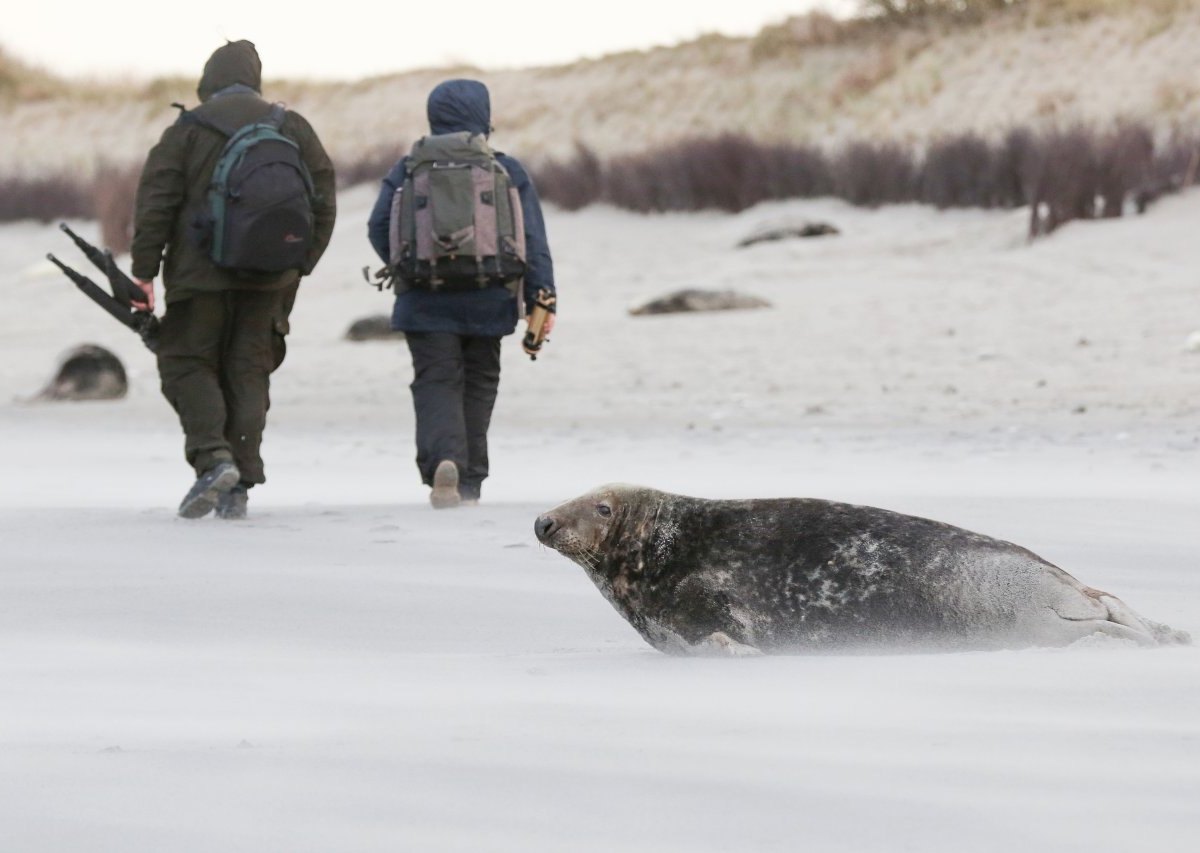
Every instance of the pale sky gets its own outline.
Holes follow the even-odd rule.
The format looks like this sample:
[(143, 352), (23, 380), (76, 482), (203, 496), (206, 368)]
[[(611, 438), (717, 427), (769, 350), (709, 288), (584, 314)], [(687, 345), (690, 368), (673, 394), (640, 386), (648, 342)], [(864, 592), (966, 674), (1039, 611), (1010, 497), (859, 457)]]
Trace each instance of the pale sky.
[(535, 0), (454, 0), (446, 4), (376, 0), (108, 0), (14, 0), (7, 5), (0, 33), (0, 46), (20, 58), (60, 74), (143, 78), (174, 73), (197, 76), (209, 54), (226, 39), (248, 38), (257, 44), (266, 76), (347, 79), (416, 68), (464, 63), (488, 69), (560, 63), (622, 50), (677, 43), (709, 31), (746, 36), (771, 23), (816, 7), (839, 13), (854, 8), (855, 0), (665, 0), (610, 0), (582, 3)]

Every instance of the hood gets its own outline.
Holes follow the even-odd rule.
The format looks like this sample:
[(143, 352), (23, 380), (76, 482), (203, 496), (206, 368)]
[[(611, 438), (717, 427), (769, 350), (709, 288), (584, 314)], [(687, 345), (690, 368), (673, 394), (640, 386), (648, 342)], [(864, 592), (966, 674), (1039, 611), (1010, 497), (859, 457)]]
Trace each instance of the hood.
[(236, 84), (248, 86), (257, 92), (261, 92), (261, 62), (253, 43), (245, 39), (234, 42), (228, 42), (213, 53), (207, 62), (197, 89), (197, 93), (201, 101), (206, 101), (219, 91)]
[(486, 136), (491, 132), (490, 115), (490, 97), (487, 87), (481, 82), (465, 79), (453, 79), (441, 83), (432, 90), (427, 101), (427, 114), (432, 134), (437, 135), (466, 131)]

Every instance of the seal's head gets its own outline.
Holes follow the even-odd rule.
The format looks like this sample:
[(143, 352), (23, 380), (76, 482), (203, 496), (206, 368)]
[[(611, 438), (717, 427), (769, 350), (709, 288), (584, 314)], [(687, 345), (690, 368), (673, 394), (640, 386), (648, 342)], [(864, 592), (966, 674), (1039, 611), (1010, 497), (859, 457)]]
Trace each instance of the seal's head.
[(598, 554), (613, 531), (621, 522), (627, 511), (630, 496), (639, 490), (633, 486), (614, 484), (595, 489), (582, 496), (566, 502), (538, 517), (534, 526), (536, 536), (540, 542), (570, 558), (585, 561)]

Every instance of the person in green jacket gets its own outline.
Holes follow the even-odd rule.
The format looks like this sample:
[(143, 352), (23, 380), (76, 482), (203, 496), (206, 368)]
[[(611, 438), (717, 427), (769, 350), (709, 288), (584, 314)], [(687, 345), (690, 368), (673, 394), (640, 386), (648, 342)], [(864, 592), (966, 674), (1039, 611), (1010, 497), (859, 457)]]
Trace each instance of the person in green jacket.
[(289, 317), (301, 276), (311, 273), (328, 244), (336, 218), (334, 166), (311, 126), (300, 114), (287, 110), (278, 131), (297, 145), (312, 182), (312, 237), (302, 268), (271, 274), (246, 275), (216, 266), (201, 236), (210, 182), (230, 132), (268, 117), (273, 106), (261, 97), (261, 61), (251, 41), (230, 42), (216, 50), (206, 64), (197, 91), (202, 105), (181, 115), (149, 153), (138, 188), (131, 255), (133, 277), (146, 294), (142, 307), (154, 310), (154, 278), (162, 271), (166, 309), (157, 356), (162, 392), (178, 414), (185, 434), (185, 455), (197, 478), (180, 505), (179, 515), (198, 519), (215, 509), (222, 518), (245, 518), (248, 489), (266, 481), (260, 449), (269, 401), (269, 376), (283, 362)]

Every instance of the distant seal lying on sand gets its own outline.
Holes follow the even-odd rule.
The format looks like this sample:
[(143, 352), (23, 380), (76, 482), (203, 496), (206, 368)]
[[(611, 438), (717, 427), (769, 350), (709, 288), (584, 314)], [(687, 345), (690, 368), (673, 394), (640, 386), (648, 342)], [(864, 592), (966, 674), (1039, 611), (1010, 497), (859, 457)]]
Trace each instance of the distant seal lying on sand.
[(684, 289), (652, 300), (639, 306), (629, 309), (629, 315), (636, 316), (681, 313), (770, 308), (771, 304), (763, 299), (729, 290), (717, 291), (694, 289)]
[(1149, 645), (1188, 643), (1188, 635), (1143, 618), (1114, 596), (1091, 588), (1024, 548), (939, 522), (879, 509), (814, 499), (704, 500), (628, 485), (607, 485), (559, 506), (535, 520), (537, 539), (581, 565), (602, 593), (652, 646), (666, 653), (780, 653), (863, 648), (992, 649), (1066, 645), (1096, 633)]
[(98, 400), (119, 399), (126, 395), (128, 387), (126, 372), (120, 360), (115, 354), (103, 347), (91, 344), (84, 344), (73, 349), (64, 355), (55, 376), (36, 397), (42, 400)]

